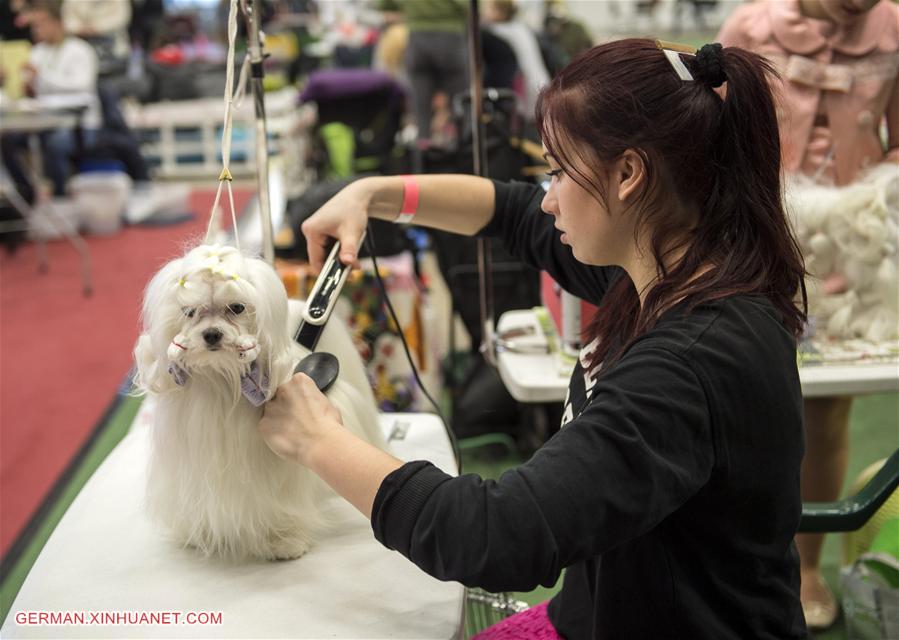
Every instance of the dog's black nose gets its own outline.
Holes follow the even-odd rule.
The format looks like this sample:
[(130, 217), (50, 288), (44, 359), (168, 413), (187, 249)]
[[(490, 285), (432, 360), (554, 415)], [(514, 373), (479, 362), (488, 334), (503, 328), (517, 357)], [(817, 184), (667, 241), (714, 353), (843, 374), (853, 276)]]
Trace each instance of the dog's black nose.
[(212, 328), (204, 331), (202, 335), (206, 343), (211, 346), (217, 345), (221, 340), (223, 336), (223, 332), (218, 329)]

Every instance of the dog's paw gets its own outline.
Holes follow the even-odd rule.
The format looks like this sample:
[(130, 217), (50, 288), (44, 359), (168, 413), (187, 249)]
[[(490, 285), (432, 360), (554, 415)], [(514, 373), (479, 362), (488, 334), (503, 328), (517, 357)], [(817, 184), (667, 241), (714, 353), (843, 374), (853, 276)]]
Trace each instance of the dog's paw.
[(305, 554), (311, 547), (309, 540), (299, 539), (282, 540), (271, 543), (266, 554), (266, 559), (274, 561), (284, 561), (297, 559)]
[(254, 362), (260, 353), (260, 348), (257, 340), (255, 337), (248, 335), (242, 335), (237, 340), (237, 347), (238, 357), (241, 361), (248, 362)]
[(312, 541), (307, 537), (300, 534), (288, 538), (272, 535), (268, 543), (268, 548), (265, 555), (267, 560), (295, 560), (304, 554), (312, 548)]

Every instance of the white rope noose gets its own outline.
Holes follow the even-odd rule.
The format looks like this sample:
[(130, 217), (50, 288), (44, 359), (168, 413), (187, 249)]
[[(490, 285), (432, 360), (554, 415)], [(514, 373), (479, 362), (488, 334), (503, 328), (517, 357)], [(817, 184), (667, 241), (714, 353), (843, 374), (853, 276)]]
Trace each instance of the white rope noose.
[(225, 103), (225, 110), (221, 145), (222, 149), (222, 170), (219, 176), (219, 182), (212, 208), (204, 242), (209, 245), (215, 242), (218, 229), (218, 212), (223, 186), (227, 185), (227, 190), (236, 247), (240, 251), (240, 246), (232, 186), (233, 178), (229, 168), (231, 151), (233, 120), (233, 113), (235, 102), (240, 103), (245, 93), (245, 88), (249, 66), (249, 56), (245, 57), (239, 77), (237, 92), (233, 90), (234, 80), (234, 69), (235, 43), (237, 28), (237, 0), (230, 0), (230, 5), (228, 21), (228, 49), (226, 61), (226, 79), (224, 95)]

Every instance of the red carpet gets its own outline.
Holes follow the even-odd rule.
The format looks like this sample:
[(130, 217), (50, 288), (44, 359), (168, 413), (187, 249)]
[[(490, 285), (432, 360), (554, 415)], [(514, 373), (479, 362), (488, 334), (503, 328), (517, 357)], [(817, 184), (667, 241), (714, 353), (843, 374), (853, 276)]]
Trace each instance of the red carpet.
[[(194, 191), (190, 206), (197, 215), (192, 221), (165, 227), (129, 227), (112, 236), (87, 236), (93, 268), (94, 294), (88, 299), (81, 294), (80, 262), (73, 248), (65, 241), (48, 242), (49, 273), (38, 273), (36, 246), (28, 244), (11, 256), (1, 252), (0, 263), (0, 551), (4, 556), (56, 480), (97, 425), (131, 366), (131, 351), (139, 330), (139, 313), (144, 285), (158, 268), (204, 234), (214, 191)], [(235, 189), (235, 206), (240, 212), (252, 192)]]

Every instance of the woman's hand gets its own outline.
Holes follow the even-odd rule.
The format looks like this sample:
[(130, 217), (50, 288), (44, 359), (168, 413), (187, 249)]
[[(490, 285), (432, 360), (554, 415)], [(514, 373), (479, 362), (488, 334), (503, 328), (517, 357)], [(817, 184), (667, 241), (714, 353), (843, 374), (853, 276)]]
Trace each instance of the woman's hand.
[(343, 427), (340, 413), (318, 389), (312, 379), (301, 372), (279, 387), (274, 398), (267, 403), (258, 428), (266, 443), (276, 455), (287, 460), (298, 462), (309, 468), (366, 516), (370, 518), (375, 496), (384, 478), (402, 465), (401, 461), (363, 440)]
[(306, 238), (310, 265), (315, 270), (321, 270), (329, 248), (329, 239), (335, 239), (341, 243), (339, 259), (345, 264), (356, 264), (359, 248), (359, 243), (366, 228), (371, 194), (365, 179), (350, 184), (335, 195), (301, 225), (302, 232)]
[(258, 428), (270, 449), (280, 457), (309, 467), (314, 448), (336, 429), (342, 429), (342, 419), (340, 413), (319, 390), (311, 378), (301, 373), (296, 375), (279, 387), (274, 397), (265, 405), (263, 417), (259, 423)]

